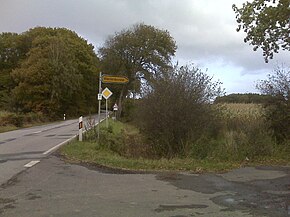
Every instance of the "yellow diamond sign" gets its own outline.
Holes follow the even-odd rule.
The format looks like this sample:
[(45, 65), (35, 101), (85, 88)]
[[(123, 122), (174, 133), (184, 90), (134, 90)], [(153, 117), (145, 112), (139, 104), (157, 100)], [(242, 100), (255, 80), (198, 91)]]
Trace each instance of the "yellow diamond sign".
[(106, 99), (108, 99), (113, 93), (107, 88), (105, 88), (102, 92), (103, 97)]

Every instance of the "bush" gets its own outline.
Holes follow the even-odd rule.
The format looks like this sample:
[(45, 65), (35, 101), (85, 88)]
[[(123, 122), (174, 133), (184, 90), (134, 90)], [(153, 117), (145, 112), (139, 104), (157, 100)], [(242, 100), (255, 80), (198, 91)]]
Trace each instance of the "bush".
[[(97, 135), (97, 127), (92, 127), (89, 131), (86, 127), (87, 132), (84, 135), (84, 141), (96, 142), (96, 148), (99, 149), (108, 150), (116, 153), (124, 157), (128, 157), (137, 158), (141, 157), (148, 158), (154, 158), (151, 151), (151, 147), (150, 143), (145, 142), (144, 137), (140, 133), (134, 126), (117, 121), (113, 121), (109, 119), (109, 127), (107, 128), (101, 125), (100, 132), (100, 139), (98, 142)], [(89, 120), (90, 123), (94, 123), (94, 121)], [(85, 125), (89, 125), (88, 123)]]
[(132, 122), (134, 120), (134, 116), (136, 111), (136, 104), (138, 103), (138, 99), (134, 99), (126, 98), (124, 101), (122, 106), (123, 106), (122, 114), (121, 119), (122, 117), (122, 121), (127, 122)]
[(3, 112), (0, 118), (0, 126), (6, 126), (13, 125), (17, 127), (22, 127), (24, 122), (24, 115), (20, 114), (13, 113), (9, 112), (5, 112), (4, 114)]
[(100, 132), (100, 139), (98, 144), (98, 148), (109, 150), (117, 153), (121, 155), (124, 151), (124, 144), (125, 144), (123, 140), (124, 140), (122, 134), (114, 134), (114, 133), (111, 128), (101, 127)]
[(281, 145), (290, 140), (290, 100), (289, 102), (290, 94), (290, 70), (282, 67), (277, 67), (272, 75), (268, 75), (268, 80), (263, 80), (258, 83), (257, 87), (262, 93), (267, 95), (272, 96), (265, 105), (266, 109), (266, 117), (270, 124), (271, 129), (274, 131), (274, 135), (277, 140)]
[(215, 111), (210, 104), (211, 100), (220, 93), (219, 83), (213, 82), (211, 78), (197, 68), (193, 67), (176, 67), (170, 71), (163, 77), (156, 80), (152, 87), (148, 88), (143, 97), (138, 104), (137, 120), (137, 124), (142, 131), (154, 146), (153, 147), (155, 153), (160, 157), (171, 157), (188, 155), (191, 149), (190, 145), (194, 143), (204, 134), (211, 134), (213, 137), (216, 117)]

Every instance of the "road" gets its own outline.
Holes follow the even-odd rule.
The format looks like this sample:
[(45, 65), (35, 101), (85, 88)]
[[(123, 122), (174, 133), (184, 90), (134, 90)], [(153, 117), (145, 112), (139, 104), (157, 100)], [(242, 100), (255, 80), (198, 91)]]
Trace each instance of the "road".
[(102, 217), (190, 217), (195, 216), (218, 217), (290, 217), (290, 167), (249, 167), (237, 169), (227, 173), (221, 174), (206, 173), (202, 174), (178, 173), (173, 172), (147, 173), (130, 172), (106, 169), (92, 166), (72, 164), (65, 162), (57, 156), (51, 155), (33, 167), (22, 172), (0, 187), (0, 216), (7, 217), (13, 217), (17, 216), (24, 217)]
[(73, 120), (69, 120), (56, 123), (13, 131), (8, 132), (4, 133), (0, 133), (0, 185), (8, 181), (12, 177), (20, 172), (24, 170), (28, 167), (42, 159), (47, 157), (53, 150), (56, 146), (68, 140), (74, 136), (78, 133), (78, 119)]

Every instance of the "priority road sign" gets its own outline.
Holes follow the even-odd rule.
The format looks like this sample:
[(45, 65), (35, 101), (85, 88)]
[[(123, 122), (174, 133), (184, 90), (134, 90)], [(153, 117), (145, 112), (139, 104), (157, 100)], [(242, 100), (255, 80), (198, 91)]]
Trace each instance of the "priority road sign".
[(107, 88), (105, 88), (102, 92), (103, 97), (107, 100), (113, 93)]

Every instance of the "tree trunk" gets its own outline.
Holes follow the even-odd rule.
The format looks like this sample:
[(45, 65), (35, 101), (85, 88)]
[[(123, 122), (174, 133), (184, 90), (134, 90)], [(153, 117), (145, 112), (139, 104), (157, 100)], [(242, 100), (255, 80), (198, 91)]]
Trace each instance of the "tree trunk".
[(118, 100), (118, 107), (117, 118), (120, 118), (122, 113), (122, 103), (124, 95), (125, 90), (125, 86), (123, 86), (121, 91), (120, 96)]

